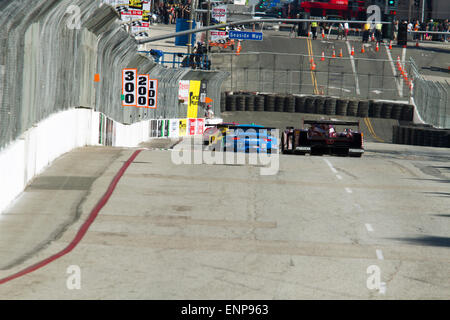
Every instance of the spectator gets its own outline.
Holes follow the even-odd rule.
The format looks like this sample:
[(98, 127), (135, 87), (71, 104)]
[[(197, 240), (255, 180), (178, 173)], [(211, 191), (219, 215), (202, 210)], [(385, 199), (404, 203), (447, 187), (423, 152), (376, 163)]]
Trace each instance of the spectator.
[(311, 29), (312, 35), (314, 40), (317, 39), (317, 31), (318, 23), (315, 21), (314, 20), (311, 24)]
[(337, 40), (342, 39), (343, 39), (344, 29), (344, 27), (342, 23), (339, 23), (338, 27), (338, 31)]
[(398, 38), (398, 30), (399, 24), (398, 26), (398, 21), (397, 19), (394, 23), (394, 40), (397, 40)]
[(382, 25), (381, 23), (377, 23), (375, 29), (375, 35), (377, 42), (383, 42), (382, 35)]
[[(443, 22), (443, 26), (444, 32), (445, 32), (449, 33), (450, 31), (450, 25), (448, 19), (447, 19)], [(448, 42), (447, 38), (448, 36), (446, 33), (443, 38), (444, 42)]]
[(349, 25), (348, 22), (345, 22), (344, 25), (344, 32), (345, 40), (348, 40), (349, 29)]

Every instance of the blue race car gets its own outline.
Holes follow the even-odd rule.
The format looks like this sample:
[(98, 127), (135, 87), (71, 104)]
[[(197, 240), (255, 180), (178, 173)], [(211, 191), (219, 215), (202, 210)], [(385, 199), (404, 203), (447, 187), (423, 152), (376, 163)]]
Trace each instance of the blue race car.
[(251, 152), (262, 153), (278, 153), (278, 138), (272, 134), (272, 128), (251, 124), (252, 125), (242, 125), (230, 126), (223, 139), (223, 150), (226, 151), (242, 152), (247, 153)]

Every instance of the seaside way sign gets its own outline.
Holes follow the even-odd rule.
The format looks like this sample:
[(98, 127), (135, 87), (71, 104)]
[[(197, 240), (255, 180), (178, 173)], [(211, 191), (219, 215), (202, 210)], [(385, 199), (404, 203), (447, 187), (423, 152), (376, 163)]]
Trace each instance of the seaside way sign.
[(230, 30), (229, 33), (229, 37), (230, 39), (245, 40), (257, 40), (262, 41), (263, 39), (263, 33), (261, 32), (252, 32), (240, 31)]

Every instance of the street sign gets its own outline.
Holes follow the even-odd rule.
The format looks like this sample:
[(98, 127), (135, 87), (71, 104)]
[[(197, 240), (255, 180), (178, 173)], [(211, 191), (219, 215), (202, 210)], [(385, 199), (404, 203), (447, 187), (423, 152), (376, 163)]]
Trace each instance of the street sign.
[(259, 41), (263, 40), (263, 33), (261, 32), (252, 32), (240, 31), (230, 30), (229, 33), (229, 37), (230, 39), (245, 40), (259, 40)]

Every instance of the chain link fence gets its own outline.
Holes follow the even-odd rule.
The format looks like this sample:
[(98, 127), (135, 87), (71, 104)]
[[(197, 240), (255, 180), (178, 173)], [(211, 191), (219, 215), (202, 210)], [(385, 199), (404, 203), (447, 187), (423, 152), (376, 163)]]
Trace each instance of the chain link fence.
[(414, 60), (410, 58), (411, 69), (414, 82), (413, 93), (412, 97), (419, 113), (423, 121), (436, 127), (446, 129), (450, 128), (450, 83), (447, 81), (443, 82), (427, 80), (421, 75)]
[[(312, 67), (311, 56), (299, 54), (265, 53), (242, 53), (238, 56), (234, 54), (224, 53), (212, 53), (213, 67), (230, 73), (230, 77), (224, 83), (222, 91), (252, 91), (273, 93), (329, 95), (340, 97), (354, 97), (364, 99), (373, 99), (408, 100), (410, 96), (410, 88), (398, 71), (395, 62), (389, 60), (353, 58), (325, 57), (323, 62), (321, 56), (314, 56), (314, 71)], [(409, 62), (406, 62), (403, 67), (408, 73), (410, 69)]]

